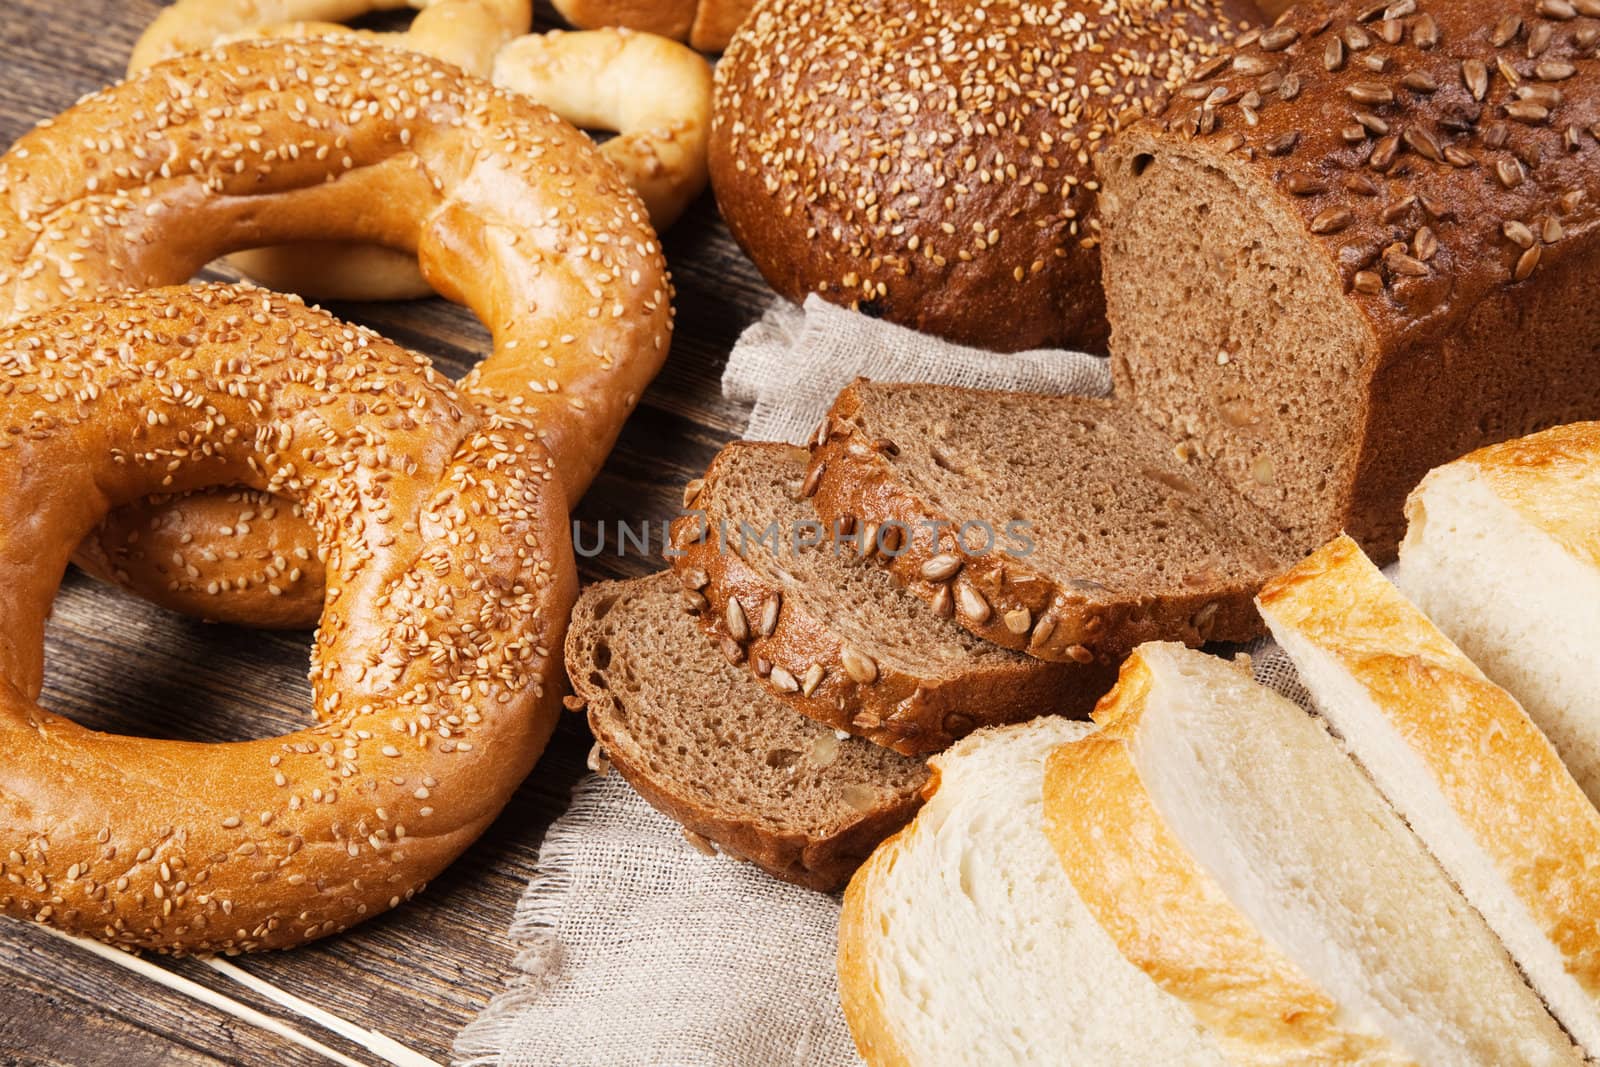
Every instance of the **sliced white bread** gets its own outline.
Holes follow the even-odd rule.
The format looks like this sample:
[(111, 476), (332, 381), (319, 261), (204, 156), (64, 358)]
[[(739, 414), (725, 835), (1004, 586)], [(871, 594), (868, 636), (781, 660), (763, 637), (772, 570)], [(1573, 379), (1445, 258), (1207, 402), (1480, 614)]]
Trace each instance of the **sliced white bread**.
[(1511, 692), (1552, 742), (1591, 801), (1600, 803), (1600, 588), (1600, 423), (1577, 423), (1483, 449), (1431, 472), (1409, 498), (1398, 585), (1487, 675)]
[(1461, 1065), (1578, 1063), (1583, 1060), (1484, 923), (1321, 722), (1226, 662), (1172, 644), (1143, 645), (1125, 665), (1119, 686), (1096, 709), (1100, 732), (1058, 749), (1047, 762), (1044, 826), (1075, 887), (1123, 952), (1164, 989), (1183, 1000), (1233, 1059), (1243, 1062)]
[(1025, 724), (979, 731), (933, 761), (932, 795), (913, 823), (883, 845), (856, 874), (846, 894), (839, 932), (839, 971), (842, 1003), (859, 1049), (871, 1067), (952, 1065), (1136, 1067), (1147, 1064), (1219, 1065), (1226, 1061), (1184, 1006), (1123, 958), (1074, 890), (1041, 830), (1044, 759), (1053, 748), (1088, 734), (1091, 725), (1052, 716)]
[(1351, 539), (1342, 536), (1263, 589), (1257, 603), (1274, 636), (1289, 655), (1325, 719), (1499, 937), (1551, 1010), (1591, 1056), (1600, 1056), (1600, 818), (1546, 739), (1511, 696), (1493, 683), (1389, 582)]

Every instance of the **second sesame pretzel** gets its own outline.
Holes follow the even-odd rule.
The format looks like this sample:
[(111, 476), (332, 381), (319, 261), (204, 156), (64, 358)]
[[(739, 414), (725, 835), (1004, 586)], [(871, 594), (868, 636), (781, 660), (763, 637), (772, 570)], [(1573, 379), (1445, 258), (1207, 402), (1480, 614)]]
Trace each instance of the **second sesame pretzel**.
[[(441, 294), (472, 307), (494, 336), (494, 352), (462, 382), (462, 393), (480, 405), (534, 422), (568, 501), (582, 494), (668, 350), (671, 309), (664, 259), (640, 201), (583, 135), (524, 97), (500, 91), (435, 60), (352, 42), (243, 43), (167, 63), (89, 98), (23, 137), (0, 161), (0, 323), (64, 302), (186, 280), (219, 253), (314, 235), (414, 248), (424, 274)], [(322, 608), (322, 589), (310, 530), (285, 509), (269, 520), (261, 503), (224, 493), (168, 501), (97, 532), (79, 561), (165, 606), (214, 619), (280, 626), (310, 626)]]
[[(382, 33), (352, 29), (336, 21), (372, 11), (406, 6), (393, 0), (289, 0), (245, 6), (198, 0), (179, 0), (152, 23), (133, 52), (129, 68), (131, 74), (158, 60), (236, 40), (260, 37), (346, 37), (444, 59), (475, 75), (529, 96), (579, 128), (616, 132), (601, 148), (644, 199), (656, 230), (668, 229), (707, 185), (707, 149), (711, 104), (711, 75), (708, 63), (688, 47), (662, 37), (611, 29), (579, 33), (526, 34), (532, 13), (526, 0), (410, 0), (421, 10), (406, 32)], [(374, 245), (313, 241), (234, 253), (229, 262), (262, 285), (323, 300), (400, 300), (429, 296), (434, 292), (409, 254)], [(280, 20), (285, 11), (293, 11), (295, 21)]]

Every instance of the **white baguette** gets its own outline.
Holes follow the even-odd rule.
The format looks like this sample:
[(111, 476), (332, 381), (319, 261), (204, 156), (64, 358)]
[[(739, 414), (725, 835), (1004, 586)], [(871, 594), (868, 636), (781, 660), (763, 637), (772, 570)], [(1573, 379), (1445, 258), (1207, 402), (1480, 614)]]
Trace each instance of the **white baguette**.
[(1555, 1015), (1592, 1057), (1600, 1052), (1600, 816), (1562, 764), (1554, 748), (1511, 696), (1494, 684), (1376, 569), (1352, 540), (1342, 536), (1263, 589), (1257, 603), (1275, 638), (1290, 656), (1319, 709), (1382, 791), (1494, 930)]
[(1582, 422), (1480, 450), (1429, 473), (1407, 503), (1408, 530), (1400, 549), (1399, 587), (1491, 678), (1510, 692), (1549, 738), (1591, 801), (1600, 803), (1600, 531), (1600, 424)]
[(1320, 722), (1223, 661), (1174, 645), (1145, 645), (1125, 665), (1121, 682), (1096, 711), (1099, 733), (1059, 749), (1046, 763), (1045, 828), (1080, 894), (1128, 958), (1186, 1004), (1238, 1062), (1464, 1065), (1578, 1063), (1582, 1058), (1522, 978), (1493, 934)]
[(978, 1065), (1138, 1067), (1147, 1064), (1220, 1065), (1224, 1060), (1184, 1007), (1123, 959), (1074, 891), (1041, 830), (1041, 788), (1045, 755), (1092, 729), (1084, 723), (1049, 717), (1032, 723), (978, 732), (935, 759), (934, 792), (913, 823), (882, 846), (856, 874), (846, 895), (839, 936), (841, 998), (858, 1047), (871, 1067)]

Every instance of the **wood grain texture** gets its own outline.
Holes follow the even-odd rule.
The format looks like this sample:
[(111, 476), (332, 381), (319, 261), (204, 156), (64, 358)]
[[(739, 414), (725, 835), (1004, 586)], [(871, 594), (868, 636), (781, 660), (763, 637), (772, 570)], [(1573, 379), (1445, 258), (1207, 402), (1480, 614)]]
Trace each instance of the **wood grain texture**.
[[(293, 952), (236, 961), (246, 969), (333, 1012), (387, 1034), (445, 1063), (454, 1036), (514, 974), (506, 933), (515, 903), (532, 873), (538, 843), (583, 773), (590, 740), (580, 717), (564, 722), (543, 761), (490, 832), (413, 903), (346, 934)], [(95, 729), (211, 742), (266, 736), (299, 728), (309, 720), (308, 634), (271, 634), (197, 623), (167, 614), (69, 571), (47, 633), (46, 706)], [(708, 196), (695, 206), (664, 240), (677, 288), (677, 334), (667, 367), (625, 430), (610, 461), (576, 512), (586, 546), (594, 543), (601, 523), (661, 521), (677, 513), (683, 483), (701, 472), (717, 449), (742, 429), (746, 411), (720, 397), (721, 367), (738, 333), (758, 316), (772, 295), (727, 235)], [(0, 920), (0, 1064), (311, 1064), (323, 1061), (275, 1037), (179, 996), (20, 923)], [(155, 0), (19, 0), (0, 9), (0, 145), (120, 75), (134, 39), (160, 6)], [(488, 335), (467, 310), (436, 300), (397, 305), (343, 305), (332, 309), (429, 355), (456, 377), (488, 349)], [(604, 554), (581, 562), (584, 580), (641, 574), (661, 564), (634, 551), (618, 556), (613, 537)], [(163, 964), (279, 1018), (294, 1018), (192, 960)], [(296, 1022), (308, 1035), (359, 1060), (371, 1058), (332, 1035)], [(555, 24), (541, 5), (540, 25)]]

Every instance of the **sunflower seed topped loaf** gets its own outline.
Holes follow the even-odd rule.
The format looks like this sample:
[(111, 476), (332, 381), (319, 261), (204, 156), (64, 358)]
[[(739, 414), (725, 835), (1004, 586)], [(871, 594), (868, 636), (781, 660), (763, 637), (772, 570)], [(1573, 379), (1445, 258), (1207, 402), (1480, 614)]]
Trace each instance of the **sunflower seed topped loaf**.
[(1251, 599), (1261, 584), (1299, 557), (1293, 546), (1267, 516), (1206, 471), (1185, 463), (1171, 441), (1117, 399), (1037, 396), (951, 387), (858, 381), (841, 392), (815, 438), (806, 484), (816, 510), (827, 524), (860, 521), (902, 541), (896, 554), (879, 557), (895, 578), (947, 617), (992, 642), (1050, 660), (1113, 663), (1143, 640), (1235, 641), (1253, 638), (1261, 626)]
[(1206, 63), (1157, 118), (1131, 125), (1101, 155), (1104, 281), (1113, 336), (1116, 393), (1311, 548), (1345, 528), (1381, 561), (1395, 553), (1405, 494), (1429, 468), (1480, 445), (1600, 412), (1600, 307), (1590, 289), (1600, 182), (1600, 0), (1361, 0), (1297, 5), (1268, 30), (1242, 37), (1238, 54)]
[(603, 754), (648, 802), (684, 825), (694, 841), (704, 839), (786, 881), (825, 891), (839, 888), (880, 841), (907, 823), (919, 805), (928, 774), (925, 764), (857, 738), (839, 738), (833, 730), (791, 710), (759, 685), (750, 673), (727, 662), (686, 612), (674, 576), (665, 572), (627, 582), (599, 582), (587, 588), (574, 609), (564, 651), (568, 675)]
[(808, 293), (960, 342), (1005, 351), (1060, 344), (1104, 351), (1107, 333), (1100, 287), (1092, 158), (1099, 145), (1127, 119), (1151, 111), (1197, 67), (1218, 54), (1260, 15), (1248, 0), (994, 0), (981, 4), (925, 0), (765, 0), (756, 5), (717, 69), (710, 163), (716, 197), (732, 232), (776, 290), (796, 301)]
[(1108, 668), (1037, 660), (975, 637), (896, 584), (887, 572), (857, 555), (848, 536), (831, 537), (805, 498), (806, 451), (774, 443), (734, 442), (719, 454), (699, 486), (691, 488), (690, 513), (673, 524), (674, 567), (703, 629), (730, 660), (744, 665), (770, 692), (812, 719), (910, 755), (938, 751), (977, 727), (1029, 719), (1047, 713), (1085, 715), (1115, 679)]

